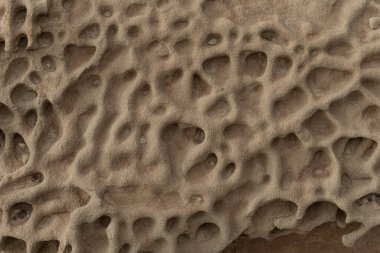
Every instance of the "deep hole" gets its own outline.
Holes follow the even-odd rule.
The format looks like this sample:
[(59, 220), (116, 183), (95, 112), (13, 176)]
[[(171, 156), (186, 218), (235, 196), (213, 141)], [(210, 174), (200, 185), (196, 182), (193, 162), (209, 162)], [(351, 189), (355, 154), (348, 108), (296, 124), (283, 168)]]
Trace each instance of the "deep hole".
[(262, 182), (264, 183), (268, 183), (270, 180), (270, 176), (266, 174), (266, 175), (263, 176)]
[(24, 139), (23, 138), (19, 133), (15, 133), (13, 136), (13, 142), (16, 144), (25, 143)]
[(36, 19), (36, 23), (39, 24), (43, 24), (48, 22), (49, 20), (49, 15), (47, 14), (42, 14), (38, 15), (35, 19)]
[(124, 78), (125, 81), (131, 81), (136, 78), (137, 74), (137, 72), (133, 69), (126, 71), (123, 78)]
[(75, 1), (73, 0), (62, 0), (62, 2), (61, 2), (63, 7), (65, 7), (63, 8), (67, 10), (67, 11), (73, 8), (75, 4)]
[(26, 36), (27, 35), (21, 35), (18, 39), (18, 49), (26, 49), (28, 44), (28, 40)]
[(20, 224), (24, 223), (29, 220), (30, 217), (33, 210), (33, 206), (27, 203), (21, 202), (13, 205), (11, 207), (9, 211), (9, 216), (13, 223), (17, 225)]
[(45, 100), (43, 103), (42, 108), (43, 114), (46, 115), (47, 115), (53, 111), (53, 107), (52, 103), (48, 100)]
[(14, 24), (17, 26), (21, 26), (25, 21), (27, 14), (27, 10), (24, 6), (20, 6), (15, 9), (14, 18)]
[(66, 245), (66, 246), (63, 253), (71, 253), (72, 249), (72, 246), (70, 244)]
[(339, 208), (336, 213), (336, 220), (341, 221), (345, 223), (346, 219), (346, 214), (344, 210), (343, 212), (343, 210)]
[(226, 178), (225, 179), (229, 177), (235, 172), (236, 168), (236, 167), (235, 163), (230, 163), (223, 169), (222, 174), (222, 178)]
[(102, 6), (100, 6), (99, 11), (100, 14), (105, 17), (109, 17), (112, 16), (113, 12), (110, 6), (104, 5)]
[(28, 214), (26, 210), (21, 210), (17, 213), (17, 217), (20, 219), (24, 219)]
[(30, 178), (31, 178), (31, 181), (35, 183), (42, 182), (43, 178), (43, 175), (40, 173), (33, 173)]
[(264, 30), (260, 33), (260, 36), (264, 39), (268, 41), (272, 41), (276, 38), (277, 34), (274, 30), (268, 29)]
[(177, 238), (177, 244), (181, 244), (186, 243), (186, 242), (191, 240), (191, 238), (189, 234), (180, 234)]
[(172, 217), (167, 220), (166, 225), (166, 229), (168, 232), (172, 232), (175, 229), (179, 222), (179, 217), (175, 216), (176, 217)]
[(111, 219), (109, 216), (104, 215), (102, 216), (98, 219), (99, 224), (103, 227), (105, 228), (108, 227), (109, 223), (110, 225)]
[(123, 244), (121, 248), (119, 249), (117, 253), (128, 253), (130, 248), (130, 245), (128, 243), (124, 243), (126, 244)]
[(48, 55), (41, 57), (41, 63), (44, 69), (47, 71), (51, 72), (56, 70), (56, 64), (52, 56)]
[(48, 241), (41, 241), (38, 243), (36, 252), (39, 253), (47, 253), (54, 252), (54, 253), (58, 251), (59, 245), (59, 241), (57, 240), (52, 240)]
[(29, 78), (33, 84), (38, 84), (42, 82), (40, 81), (42, 81), (40, 76), (36, 71), (32, 71), (29, 75)]
[(210, 46), (214, 46), (220, 43), (222, 39), (221, 35), (217, 33), (210, 33), (212, 34), (208, 34), (205, 40), (205, 44), (209, 45)]
[(130, 27), (129, 27), (127, 31), (127, 33), (131, 38), (135, 38), (139, 35), (140, 31), (139, 27), (135, 25)]
[(0, 41), (0, 52), (3, 52), (5, 49), (5, 41), (1, 40), (3, 41)]
[(112, 37), (116, 35), (118, 31), (118, 27), (114, 24), (110, 25), (107, 29), (107, 35), (110, 37)]
[(6, 236), (2, 238), (0, 246), (0, 251), (5, 253), (16, 252), (15, 249), (17, 249), (17, 252), (26, 252), (26, 242), (20, 239), (8, 236)]

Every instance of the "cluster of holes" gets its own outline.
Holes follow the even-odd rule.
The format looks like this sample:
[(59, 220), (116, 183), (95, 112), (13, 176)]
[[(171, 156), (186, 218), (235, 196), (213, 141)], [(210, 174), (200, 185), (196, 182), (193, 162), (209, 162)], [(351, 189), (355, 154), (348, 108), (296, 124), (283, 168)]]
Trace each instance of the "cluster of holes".
[[(352, 73), (348, 71), (319, 68), (310, 71), (307, 77), (307, 84), (317, 98), (333, 85), (324, 84), (326, 80), (336, 80), (340, 82)], [(273, 109), (275, 115), (287, 116), (295, 112), (305, 104), (306, 96), (303, 89), (296, 87), (274, 102)], [(244, 64), (243, 73), (254, 78), (261, 77), (265, 72), (268, 62), (268, 56), (263, 52), (257, 51), (255, 52), (243, 52), (241, 57)], [(325, 112), (318, 110), (304, 122), (304, 126), (315, 136), (322, 136), (331, 135), (335, 130), (335, 126)], [(188, 181), (197, 181), (204, 177), (217, 164), (218, 160), (215, 154), (211, 153), (204, 159), (189, 169), (186, 175)], [(231, 61), (228, 55), (222, 54), (207, 59), (203, 62), (202, 67), (206, 74), (222, 76), (226, 73)], [(22, 102), (32, 100), (37, 97), (37, 92), (20, 82), (12, 89), (11, 100), (16, 106), (20, 106)], [(275, 57), (272, 75), (273, 79), (277, 80), (285, 77), (292, 67), (292, 60), (285, 55)], [(28, 220), (33, 209), (31, 205), (24, 203), (18, 203), (11, 207), (10, 219), (22, 223)], [(136, 237), (142, 237), (148, 234), (155, 227), (155, 221), (149, 217), (144, 217), (136, 220), (133, 224), (133, 231)], [(195, 73), (192, 79), (191, 95), (197, 98), (210, 94), (210, 86), (200, 75)], [(195, 236), (196, 240), (200, 242), (216, 236), (220, 229), (215, 223), (207, 222), (199, 225)], [(250, 135), (250, 129), (243, 123), (233, 123), (224, 128), (223, 135), (228, 139)], [(202, 144), (205, 139), (205, 133), (201, 128), (192, 126), (181, 129), (186, 139), (196, 144)], [(326, 50), (329, 55), (347, 56), (352, 53), (352, 46), (344, 41), (326, 46)], [(240, 100), (241, 104), (247, 103), (253, 100), (246, 95), (252, 93), (257, 98), (263, 87), (259, 82), (242, 88), (236, 93), (244, 99)], [(79, 37), (86, 40), (99, 38), (100, 32), (100, 26), (96, 23), (92, 23), (80, 30)], [(229, 102), (223, 98), (219, 98), (208, 110), (208, 115), (218, 115), (221, 109), (223, 115), (229, 108)], [(261, 39), (278, 44), (282, 44), (286, 42), (275, 30), (268, 29), (260, 33)], [(183, 76), (182, 70), (175, 69), (169, 76), (163, 76), (159, 82), (164, 86), (170, 86)], [(37, 43), (40, 48), (50, 47), (54, 41), (54, 36), (48, 32), (42, 32), (37, 39)], [(144, 11), (145, 4), (136, 3), (128, 6), (125, 11), (126, 17), (135, 17)], [(209, 33), (204, 40), (204, 45), (212, 47), (224, 42), (222, 36), (218, 33)], [(44, 70), (51, 72), (56, 70), (56, 64), (52, 56), (47, 55), (41, 58), (41, 63)], [(224, 179), (228, 179), (233, 175), (236, 169), (236, 164), (232, 162), (225, 165), (219, 175)], [(177, 229), (180, 217), (173, 217), (166, 220), (166, 230), (171, 232)], [(25, 119), (32, 128), (37, 120), (37, 114), (35, 110), (29, 110), (26, 115)], [(174, 29), (181, 30), (189, 26), (189, 20), (182, 18), (172, 23)], [(127, 35), (131, 38), (137, 38), (141, 32), (139, 25), (132, 25), (127, 30)], [(104, 5), (99, 7), (99, 13), (106, 18), (114, 15), (111, 7)], [(117, 135), (122, 139), (127, 138), (131, 131), (128, 125), (123, 125), (119, 130)], [(362, 62), (363, 68), (377, 66), (378, 57), (371, 57)], [(173, 46), (178, 52), (189, 46), (190, 40), (180, 40)], [(41, 76), (34, 70), (28, 75), (31, 82), (35, 84), (41, 83)], [(97, 221), (101, 226), (106, 228), (111, 222), (110, 216), (102, 216)], [(358, 199), (357, 203), (361, 205), (369, 199), (370, 201), (377, 200), (378, 196), (372, 195)], [(177, 237), (179, 245), (191, 239), (190, 234), (182, 234)], [(141, 89), (141, 94), (146, 95), (150, 92), (150, 84), (144, 84)], [(31, 180), (37, 182), (43, 181), (40, 174), (32, 174)], [(136, 76), (136, 71), (126, 72), (126, 79), (131, 80)], [(313, 157), (317, 159), (325, 155), (324, 150), (317, 150)], [(5, 135), (0, 129), (0, 150), (4, 145)], [(72, 8), (73, 1), (66, 0), (62, 2), (65, 8)], [(131, 246), (126, 243), (120, 248), (119, 252), (127, 252)], [(301, 53), (304, 49), (299, 44), (294, 50)], [(263, 181), (269, 181), (269, 175), (264, 175)], [(315, 122), (323, 122), (319, 128)], [(19, 11), (18, 16), (23, 16), (23, 11)], [(161, 5), (165, 1), (158, 1), (157, 5)], [(276, 228), (270, 233), (277, 233)], [(19, 61), (16, 65), (26, 63)], [(257, 100), (253, 104), (257, 104), (261, 101)], [(16, 21), (16, 24), (25, 22)], [(290, 102), (296, 98), (296, 102)], [(14, 139), (19, 139), (17, 135)], [(21, 102), (16, 100), (20, 98)]]

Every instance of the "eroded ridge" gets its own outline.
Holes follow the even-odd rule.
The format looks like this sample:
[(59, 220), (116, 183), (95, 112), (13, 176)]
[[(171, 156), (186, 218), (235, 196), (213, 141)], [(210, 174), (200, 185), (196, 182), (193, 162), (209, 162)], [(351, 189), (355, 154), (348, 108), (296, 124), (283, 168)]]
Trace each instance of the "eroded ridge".
[(323, 223), (338, 222), (342, 227), (349, 223), (359, 223), (358, 229), (342, 238), (349, 247), (379, 226), (379, 179), (380, 74), (380, 50), (378, 45), (380, 21), (380, 1), (333, 0), (329, 1), (285, 1), (274, 4), (270, 1), (168, 0), (91, 1), (87, 0), (2, 0), (0, 4), (0, 82), (0, 249), (5, 252), (50, 253), (125, 252), (219, 252), (240, 235), (269, 238), (293, 232), (306, 232)]

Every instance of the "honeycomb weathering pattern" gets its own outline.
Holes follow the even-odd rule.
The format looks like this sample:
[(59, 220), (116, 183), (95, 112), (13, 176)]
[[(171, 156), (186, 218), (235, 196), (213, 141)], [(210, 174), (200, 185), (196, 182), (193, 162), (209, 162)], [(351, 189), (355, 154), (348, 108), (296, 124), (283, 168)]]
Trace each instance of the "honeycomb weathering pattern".
[(342, 226), (351, 223), (359, 224), (356, 230), (343, 236), (343, 244), (353, 246), (380, 224), (379, 154), (380, 126), (380, 1), (354, 0), (293, 1), (205, 0), (14, 0), (2, 0), (0, 6), (0, 76), (1, 80), (0, 95), (0, 223), (1, 249), (5, 252), (52, 253), (125, 252), (219, 252), (239, 236), (271, 238), (293, 232), (305, 233), (326, 222), (336, 222)]

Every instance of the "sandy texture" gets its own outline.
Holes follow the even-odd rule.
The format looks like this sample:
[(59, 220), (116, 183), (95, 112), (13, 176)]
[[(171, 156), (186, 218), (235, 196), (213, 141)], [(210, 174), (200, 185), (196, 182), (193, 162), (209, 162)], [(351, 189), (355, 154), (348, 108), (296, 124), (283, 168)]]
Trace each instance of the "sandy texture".
[(239, 236), (268, 239), (293, 232), (305, 233), (326, 222), (336, 222), (342, 227), (350, 223), (360, 224), (342, 239), (345, 246), (354, 246), (358, 239), (380, 224), (379, 154), (380, 122), (380, 1), (354, 0), (198, 0), (13, 0), (2, 0), (0, 6), (0, 79), (0, 205), (1, 247), (4, 252), (52, 253), (157, 252), (173, 253), (190, 252), (208, 253), (219, 252)]

